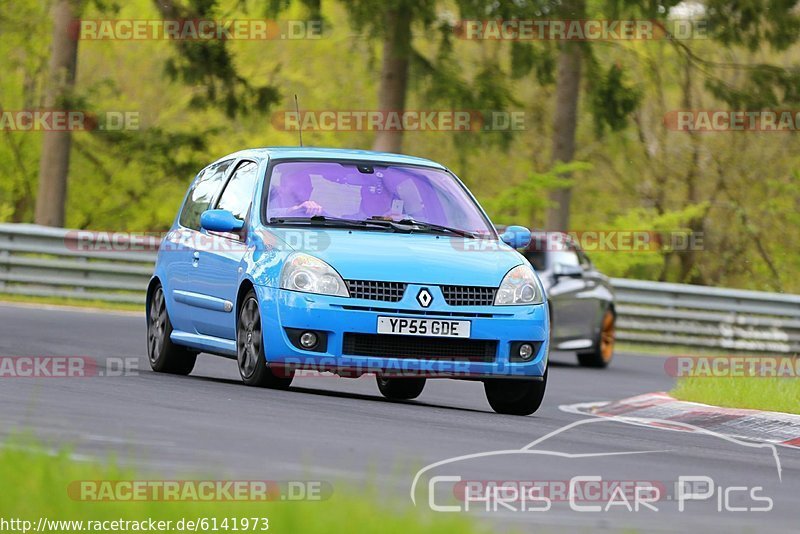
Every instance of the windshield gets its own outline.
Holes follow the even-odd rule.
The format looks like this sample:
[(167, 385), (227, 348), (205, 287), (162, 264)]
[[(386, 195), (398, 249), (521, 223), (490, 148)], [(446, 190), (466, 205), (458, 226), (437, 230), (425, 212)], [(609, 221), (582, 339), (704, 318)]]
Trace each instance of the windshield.
[(361, 221), (376, 220), (409, 221), (446, 227), (479, 235), (494, 235), (488, 222), (472, 199), (454, 177), (445, 171), (429, 168), (394, 165), (306, 161), (279, 163), (274, 166), (270, 180), (266, 219), (274, 223), (276, 219), (309, 218), (319, 216)]

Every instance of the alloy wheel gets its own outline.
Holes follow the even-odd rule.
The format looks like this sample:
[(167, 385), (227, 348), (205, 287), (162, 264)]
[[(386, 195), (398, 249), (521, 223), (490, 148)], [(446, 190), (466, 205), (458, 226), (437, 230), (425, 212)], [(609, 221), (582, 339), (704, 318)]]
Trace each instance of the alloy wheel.
[(154, 293), (151, 300), (148, 327), (148, 349), (150, 361), (155, 362), (162, 350), (164, 341), (164, 334), (166, 326), (166, 309), (163, 289), (159, 287)]
[(255, 371), (257, 363), (261, 353), (262, 336), (260, 315), (256, 299), (250, 298), (245, 303), (241, 310), (237, 332), (237, 357), (240, 370), (243, 377), (251, 377)]
[(604, 316), (603, 320), (600, 338), (600, 349), (601, 355), (604, 361), (607, 362), (611, 360), (613, 355), (615, 339), (615, 317), (613, 311), (607, 310)]

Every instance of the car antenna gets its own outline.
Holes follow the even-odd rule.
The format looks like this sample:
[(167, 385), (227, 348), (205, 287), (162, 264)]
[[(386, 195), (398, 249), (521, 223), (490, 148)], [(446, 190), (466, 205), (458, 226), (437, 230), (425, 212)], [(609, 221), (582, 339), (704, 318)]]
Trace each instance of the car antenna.
[(298, 118), (298, 127), (299, 139), (300, 147), (303, 147), (302, 132), (302, 127), (299, 110), (299, 106), (297, 94), (294, 94), (295, 105)]

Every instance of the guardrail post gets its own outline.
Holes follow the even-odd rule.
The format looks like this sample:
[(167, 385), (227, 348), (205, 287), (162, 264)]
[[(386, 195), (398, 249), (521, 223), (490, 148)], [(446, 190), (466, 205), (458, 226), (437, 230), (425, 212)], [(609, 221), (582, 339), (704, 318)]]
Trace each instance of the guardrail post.
[[(80, 257), (76, 259), (80, 264), (85, 264), (89, 261), (87, 257)], [(87, 289), (83, 286), (79, 286), (75, 288), (75, 290), (80, 293), (84, 293)], [(89, 277), (89, 272), (88, 270), (84, 270), (82, 274), (84, 279), (88, 279)]]
[[(10, 251), (6, 248), (6, 244), (11, 242), (13, 240), (13, 236), (10, 234), (4, 234), (0, 233), (0, 273), (5, 273), (10, 272), (6, 264), (10, 255)], [(6, 283), (4, 279), (0, 279), (0, 292), (4, 291), (6, 287)]]

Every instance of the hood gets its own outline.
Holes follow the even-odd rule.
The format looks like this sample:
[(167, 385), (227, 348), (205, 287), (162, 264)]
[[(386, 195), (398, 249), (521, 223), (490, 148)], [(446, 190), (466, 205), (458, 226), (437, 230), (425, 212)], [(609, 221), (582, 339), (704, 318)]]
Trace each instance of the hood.
[(471, 239), (445, 235), (414, 233), (396, 233), (314, 228), (306, 231), (315, 232), (317, 246), (303, 251), (301, 246), (295, 248), (324, 260), (340, 273), (343, 279), (392, 281), (416, 284), (443, 284), (497, 287), (510, 269), (524, 263), (524, 257), (503, 243), (493, 240)]

